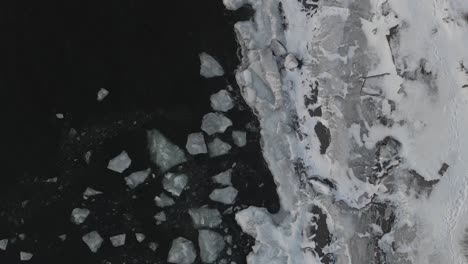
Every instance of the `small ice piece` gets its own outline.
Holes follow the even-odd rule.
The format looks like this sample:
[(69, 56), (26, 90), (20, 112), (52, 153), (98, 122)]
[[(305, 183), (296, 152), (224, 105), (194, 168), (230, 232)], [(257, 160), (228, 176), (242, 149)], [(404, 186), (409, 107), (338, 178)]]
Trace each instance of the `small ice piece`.
[(214, 201), (226, 204), (234, 204), (236, 198), (238, 193), (238, 191), (234, 188), (230, 186), (225, 188), (213, 190), (209, 196), (210, 199)]
[(55, 178), (50, 178), (44, 181), (47, 183), (56, 183), (58, 179), (56, 178), (58, 177), (53, 177)]
[(210, 55), (204, 52), (203, 52), (199, 54), (200, 62), (200, 75), (206, 78), (218, 77), (224, 75), (224, 71), (221, 65)]
[(230, 186), (232, 185), (231, 181), (232, 169), (229, 169), (216, 175), (212, 177), (213, 182), (226, 186)]
[(230, 110), (234, 107), (233, 101), (228, 91), (226, 90), (221, 90), (213, 95), (212, 94), (210, 98), (212, 110), (226, 112)]
[(212, 209), (204, 207), (200, 208), (195, 208), (189, 209), (189, 211), (188, 212), (192, 220), (194, 227), (198, 229), (199, 228), (214, 228), (219, 226), (222, 222), (222, 218), (220, 212), (216, 209)]
[(91, 151), (87, 151), (84, 155), (84, 161), (87, 162), (85, 163), (89, 165), (91, 160), (92, 153)]
[(131, 163), (131, 160), (127, 153), (124, 151), (122, 151), (119, 155), (109, 161), (108, 166), (107, 168), (111, 170), (116, 172), (121, 173), (129, 167)]
[(192, 155), (203, 154), (207, 153), (207, 149), (203, 134), (204, 133), (193, 133), (188, 135), (187, 139), (186, 148), (188, 152)]
[(166, 207), (171, 206), (175, 204), (175, 201), (170, 197), (164, 193), (161, 193), (161, 195), (155, 197), (155, 202), (158, 207)]
[(83, 194), (83, 199), (87, 200), (88, 198), (93, 196), (102, 194), (102, 192), (101, 192), (89, 187), (87, 187)]
[(274, 39), (273, 38), (270, 45), (271, 49), (276, 57), (280, 57), (281, 56), (286, 55), (287, 52), (284, 46), (278, 40)]
[(233, 141), (236, 146), (240, 147), (244, 147), (247, 143), (247, 133), (243, 131), (233, 131), (232, 134)]
[(136, 188), (136, 187), (145, 182), (145, 181), (151, 172), (151, 169), (147, 168), (149, 169), (141, 171), (134, 172), (127, 177), (125, 177), (125, 181), (128, 187), (132, 189)]
[(100, 88), (100, 89), (97, 94), (97, 101), (100, 102), (104, 100), (106, 98), (109, 93), (109, 91), (104, 88)]
[(167, 173), (164, 177), (162, 183), (165, 190), (176, 196), (180, 196), (180, 195), (186, 186), (188, 182), (188, 176), (184, 174)]
[(147, 136), (151, 161), (159, 167), (162, 172), (164, 172), (177, 165), (186, 161), (187, 160), (184, 151), (177, 146), (172, 143), (161, 133), (157, 130), (152, 130), (147, 132)]
[(200, 249), (200, 255), (202, 262), (207, 263), (213, 263), (218, 257), (221, 252), (224, 248), (225, 244), (224, 240), (222, 236), (216, 232), (208, 230), (199, 230), (198, 242)]
[(165, 212), (161, 211), (162, 212), (157, 213), (154, 217), (157, 222), (157, 225), (159, 225), (163, 222), (167, 220), (167, 218)]
[(8, 239), (4, 239), (0, 240), (0, 250), (6, 251), (5, 250), (7, 249), (8, 243)]
[(126, 234), (118, 234), (120, 235), (113, 236), (109, 238), (113, 247), (119, 247), (124, 245), (125, 243), (126, 238)]
[(93, 253), (96, 253), (102, 245), (103, 241), (102, 237), (100, 236), (98, 232), (94, 231), (91, 232), (86, 234), (82, 237), (82, 239)]
[(79, 225), (83, 223), (86, 219), (90, 213), (90, 212), (88, 209), (84, 208), (76, 208), (72, 210), (71, 217), (71, 221), (77, 225)]
[(182, 264), (190, 264), (194, 262), (196, 258), (196, 253), (195, 248), (192, 242), (182, 237), (178, 237), (172, 241), (172, 244), (168, 254), (167, 262), (171, 263)]
[(57, 113), (56, 116), (57, 119), (63, 119), (64, 117), (65, 116), (61, 113)]
[(136, 240), (140, 243), (145, 240), (146, 236), (142, 233), (135, 233)]
[(67, 237), (67, 235), (65, 234), (61, 234), (63, 235), (58, 236), (61, 241), (65, 241)]
[(291, 53), (286, 56), (284, 63), (285, 68), (289, 70), (292, 70), (298, 67), (299, 64), (296, 58), (293, 54), (292, 55)]
[(158, 244), (154, 242), (150, 242), (148, 245), (148, 246), (153, 252), (156, 251), (159, 246)]
[(20, 260), (23, 261), (29, 261), (33, 256), (33, 254), (28, 252), (25, 252), (21, 251), (20, 254)]
[(220, 113), (209, 113), (203, 116), (202, 122), (201, 129), (207, 133), (208, 135), (212, 135), (216, 133), (223, 133), (230, 126), (232, 126), (232, 122), (231, 120)]
[(215, 157), (227, 154), (231, 149), (231, 146), (218, 138), (215, 138), (212, 142), (208, 143), (209, 156), (211, 157)]

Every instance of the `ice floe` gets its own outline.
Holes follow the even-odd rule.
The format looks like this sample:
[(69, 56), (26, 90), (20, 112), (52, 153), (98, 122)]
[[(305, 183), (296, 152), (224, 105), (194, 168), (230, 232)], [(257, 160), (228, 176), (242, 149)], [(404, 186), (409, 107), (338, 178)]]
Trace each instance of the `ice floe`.
[(140, 243), (144, 241), (146, 237), (143, 233), (135, 233), (135, 237), (137, 241), (138, 242)]
[(216, 175), (212, 177), (213, 182), (226, 186), (228, 186), (232, 185), (231, 181), (232, 173), (232, 169), (229, 169)]
[(192, 133), (188, 135), (187, 139), (186, 148), (188, 152), (192, 155), (204, 154), (207, 153), (207, 149), (203, 133)]
[(188, 176), (185, 174), (170, 173), (166, 173), (163, 178), (162, 182), (164, 189), (175, 196), (180, 196), (180, 195), (188, 183)]
[(110, 237), (109, 239), (113, 247), (119, 247), (125, 245), (126, 238), (126, 234), (120, 234)]
[(31, 260), (34, 255), (32, 253), (28, 252), (21, 251), (20, 254), (20, 260), (23, 261), (27, 261)]
[(134, 172), (129, 175), (130, 176), (125, 177), (125, 181), (128, 187), (132, 189), (136, 188), (136, 187), (145, 182), (145, 181), (150, 174), (151, 173), (151, 169), (148, 168), (148, 169), (141, 171)]
[(164, 211), (163, 211), (156, 213), (154, 217), (156, 221), (157, 225), (160, 225), (161, 223), (166, 221), (167, 219), (167, 217)]
[(175, 204), (175, 202), (173, 199), (163, 192), (160, 196), (156, 196), (154, 200), (155, 200), (156, 205), (159, 207), (166, 207), (171, 206)]
[(180, 264), (190, 264), (194, 262), (197, 256), (197, 254), (194, 246), (192, 242), (189, 240), (182, 237), (178, 237), (172, 241), (172, 244), (168, 254), (167, 262), (171, 263)]
[(238, 192), (236, 189), (231, 186), (228, 187), (220, 189), (216, 189), (211, 192), (209, 196), (210, 199), (214, 201), (226, 204), (234, 204), (235, 200), (237, 196)]
[(217, 260), (219, 255), (225, 247), (225, 243), (223, 237), (218, 233), (213, 231), (207, 230), (199, 230), (198, 242), (200, 250), (200, 255), (202, 262), (207, 263), (212, 263)]
[(176, 145), (171, 142), (158, 130), (155, 129), (147, 132), (148, 143), (151, 161), (159, 167), (162, 172), (164, 172), (175, 166), (187, 161), (186, 156), (183, 150), (182, 150)]
[(83, 223), (89, 215), (91, 211), (85, 208), (76, 208), (72, 210), (71, 217), (71, 221), (77, 225), (79, 225)]
[(127, 169), (131, 164), (132, 161), (131, 160), (127, 153), (124, 151), (123, 150), (120, 154), (109, 161), (107, 168), (111, 170), (116, 172), (121, 173)]
[(214, 228), (219, 226), (222, 222), (222, 218), (220, 212), (216, 209), (211, 209), (206, 207), (202, 207), (200, 208), (195, 208), (189, 209), (189, 211), (188, 212), (192, 220), (194, 227), (198, 229), (199, 228)]
[(91, 252), (96, 253), (99, 249), (104, 241), (97, 231), (92, 231), (92, 232), (85, 234), (82, 238), (82, 239), (84, 242), (89, 248)]
[(0, 240), (0, 250), (1, 250), (5, 251), (7, 248), (9, 240), (7, 239), (4, 239)]
[(100, 102), (102, 101), (108, 96), (109, 92), (109, 91), (104, 88), (100, 88), (98, 92), (97, 93), (97, 101)]
[(247, 143), (247, 133), (244, 131), (239, 131), (236, 130), (232, 131), (232, 136), (234, 144), (239, 147), (244, 147)]
[(214, 58), (210, 55), (204, 52), (199, 54), (200, 62), (200, 75), (206, 78), (210, 78), (222, 76), (224, 75), (224, 71), (222, 67), (215, 58)]
[(212, 110), (226, 112), (230, 110), (234, 107), (234, 104), (232, 99), (228, 91), (226, 90), (220, 90), (220, 91), (212, 95), (211, 95), (210, 99), (211, 103)]
[(232, 147), (227, 143), (218, 138), (215, 138), (214, 140), (208, 143), (208, 152), (210, 157), (215, 157), (227, 154), (231, 149)]
[(83, 194), (83, 199), (87, 200), (89, 198), (93, 196), (99, 195), (103, 193), (101, 192), (89, 187), (87, 187)]
[(221, 113), (209, 113), (203, 116), (202, 122), (201, 129), (207, 133), (208, 135), (212, 135), (216, 133), (223, 133), (228, 127), (232, 126), (232, 121)]

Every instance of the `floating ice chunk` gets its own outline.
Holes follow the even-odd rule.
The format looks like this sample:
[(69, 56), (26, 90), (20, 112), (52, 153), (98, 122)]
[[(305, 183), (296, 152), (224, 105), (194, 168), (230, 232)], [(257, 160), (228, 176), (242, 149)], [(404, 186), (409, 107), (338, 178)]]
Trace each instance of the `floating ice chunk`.
[(71, 221), (77, 225), (79, 225), (83, 223), (86, 219), (90, 213), (90, 212), (88, 209), (84, 208), (76, 208), (72, 210), (71, 217)]
[(91, 151), (87, 151), (84, 155), (84, 161), (87, 162), (85, 163), (89, 165), (91, 160), (92, 153)]
[(275, 39), (274, 38), (271, 42), (270, 46), (272, 51), (273, 51), (274, 55), (278, 57), (286, 55), (287, 52), (285, 48), (282, 43)]
[(229, 169), (216, 175), (212, 177), (213, 181), (216, 183), (223, 185), (228, 186), (232, 185), (231, 181), (232, 169)]
[(67, 235), (65, 234), (61, 234), (63, 235), (58, 236), (61, 241), (65, 241), (67, 237)]
[(144, 234), (140, 233), (135, 233), (136, 240), (140, 243), (145, 240), (146, 236)]
[(184, 174), (167, 173), (164, 177), (162, 183), (165, 190), (176, 196), (180, 196), (180, 195), (186, 186), (188, 182), (188, 176)]
[(101, 102), (102, 101), (106, 98), (104, 97), (107, 97), (109, 93), (109, 91), (104, 88), (100, 88), (100, 89), (97, 94), (97, 101)]
[(208, 113), (203, 117), (202, 122), (201, 129), (207, 133), (208, 135), (212, 135), (216, 133), (223, 133), (228, 127), (232, 125), (232, 121), (231, 120), (220, 113)]
[(21, 251), (20, 254), (20, 260), (23, 261), (29, 261), (33, 256), (33, 254), (28, 252), (25, 252)]
[(56, 116), (57, 119), (63, 119), (64, 117), (65, 116), (61, 113), (57, 113)]
[(167, 218), (165, 212), (161, 211), (162, 212), (157, 213), (154, 217), (157, 222), (157, 226), (158, 225), (167, 220)]
[(226, 9), (231, 10), (236, 10), (243, 6), (243, 5), (247, 3), (247, 0), (223, 0), (223, 4), (225, 5)]
[(224, 240), (222, 236), (216, 232), (208, 230), (199, 230), (198, 242), (200, 249), (200, 255), (202, 262), (207, 263), (211, 263), (215, 261), (218, 257), (220, 253), (224, 248), (225, 244)]
[(129, 167), (131, 163), (131, 160), (127, 153), (124, 151), (122, 151), (119, 155), (109, 161), (108, 166), (107, 168), (116, 172), (121, 173)]
[(44, 181), (47, 183), (56, 183), (58, 179), (57, 177), (53, 177), (55, 178), (50, 178)]
[(212, 142), (208, 143), (208, 149), (210, 158), (211, 157), (215, 157), (227, 154), (231, 149), (231, 146), (218, 138), (215, 138)]
[(292, 70), (298, 67), (299, 64), (296, 58), (293, 54), (292, 55), (291, 53), (286, 56), (284, 63), (285, 68), (289, 70)]
[(192, 220), (194, 227), (198, 229), (199, 228), (214, 228), (219, 226), (222, 222), (222, 220), (221, 215), (217, 209), (212, 209), (203, 207), (201, 208), (195, 208), (189, 209), (189, 214)]
[(240, 147), (244, 147), (247, 143), (247, 136), (246, 132), (242, 131), (233, 131), (232, 134), (233, 141), (236, 146)]
[(127, 177), (125, 177), (125, 180), (128, 187), (132, 189), (136, 188), (136, 187), (145, 182), (145, 181), (151, 172), (151, 169), (147, 168), (149, 169), (141, 171), (135, 172), (134, 172)]
[(102, 192), (101, 192), (89, 187), (87, 187), (83, 194), (83, 199), (87, 200), (90, 197), (102, 194)]
[(233, 108), (234, 106), (233, 101), (228, 91), (224, 90), (220, 90), (220, 91), (212, 95), (211, 95), (210, 99), (213, 110), (219, 111), (226, 112)]
[(236, 198), (238, 193), (238, 191), (234, 188), (230, 186), (225, 188), (213, 190), (209, 196), (210, 199), (214, 201), (226, 204), (234, 204)]
[(156, 251), (159, 246), (158, 244), (154, 242), (150, 242), (148, 245), (148, 246), (153, 252)]
[(186, 146), (187, 151), (192, 155), (203, 154), (207, 153), (207, 149), (203, 134), (204, 133), (193, 133), (188, 135)]
[(210, 55), (204, 52), (199, 55), (201, 65), (200, 68), (200, 75), (206, 78), (210, 78), (215, 77), (222, 76), (224, 75), (224, 71), (221, 65)]
[(172, 241), (172, 245), (169, 251), (168, 255), (167, 262), (171, 263), (182, 264), (190, 264), (194, 262), (196, 258), (196, 253), (195, 248), (192, 242), (182, 237), (178, 237)]
[(170, 197), (164, 193), (161, 193), (161, 195), (155, 197), (155, 202), (157, 206), (162, 207), (166, 207), (171, 206), (175, 204), (175, 201)]
[(93, 253), (96, 253), (102, 245), (103, 241), (102, 237), (100, 236), (98, 232), (94, 231), (91, 232), (86, 234), (82, 237), (82, 239)]
[(113, 236), (109, 238), (113, 247), (119, 247), (124, 245), (125, 243), (126, 238), (126, 234), (121, 234), (119, 235)]
[(152, 130), (147, 132), (148, 143), (151, 161), (155, 163), (159, 167), (162, 172), (164, 172), (173, 167), (187, 160), (184, 151), (177, 146), (172, 143), (162, 134), (157, 130)]
[(3, 239), (1, 240), (0, 241), (0, 250), (6, 251), (5, 250), (7, 249), (8, 243), (9, 242), (8, 239)]

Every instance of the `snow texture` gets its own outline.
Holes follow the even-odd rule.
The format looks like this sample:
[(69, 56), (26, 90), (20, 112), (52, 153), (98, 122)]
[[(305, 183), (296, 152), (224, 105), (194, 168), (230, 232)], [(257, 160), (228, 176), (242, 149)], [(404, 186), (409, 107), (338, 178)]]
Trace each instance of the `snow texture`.
[(194, 262), (197, 256), (195, 248), (192, 242), (182, 237), (178, 237), (172, 241), (172, 244), (168, 254), (167, 262), (171, 263), (182, 264), (190, 264)]
[(225, 243), (223, 237), (218, 233), (213, 231), (207, 230), (199, 230), (198, 242), (200, 250), (200, 256), (203, 263), (212, 263), (216, 261), (219, 255), (225, 247)]
[(177, 146), (172, 143), (159, 131), (155, 129), (147, 132), (148, 144), (150, 155), (150, 160), (154, 163), (159, 167), (162, 172), (165, 172), (175, 166), (187, 161), (184, 151)]
[(188, 212), (192, 220), (194, 227), (198, 229), (201, 228), (215, 228), (219, 226), (222, 222), (222, 218), (220, 212), (216, 209), (212, 209), (204, 207), (200, 208), (195, 208), (189, 209), (189, 211)]
[(231, 149), (232, 147), (227, 143), (218, 138), (215, 138), (214, 140), (208, 143), (208, 152), (210, 157), (215, 157), (227, 154)]
[(214, 180), (212, 181), (221, 185), (227, 186), (231, 186), (232, 185), (231, 180), (232, 173), (232, 169), (229, 169), (216, 175), (211, 178)]
[(82, 239), (84, 242), (89, 248), (91, 252), (96, 253), (102, 245), (103, 241), (102, 237), (100, 236), (98, 232), (94, 231), (91, 232), (86, 234), (82, 237)]
[(141, 184), (144, 183), (147, 178), (150, 174), (151, 173), (151, 169), (147, 168), (149, 169), (141, 171), (131, 173), (129, 176), (125, 177), (125, 181), (126, 183), (129, 188), (133, 189), (137, 187)]
[(236, 189), (231, 186), (228, 187), (214, 190), (210, 193), (209, 197), (211, 200), (225, 204), (234, 204), (235, 200), (237, 196), (238, 192)]
[(79, 225), (83, 223), (89, 215), (91, 211), (85, 208), (76, 208), (72, 210), (71, 217), (71, 221), (77, 225)]
[(230, 110), (234, 107), (234, 104), (232, 99), (228, 91), (226, 90), (220, 90), (220, 91), (210, 96), (211, 105), (212, 109), (216, 111), (226, 112)]
[(131, 160), (127, 153), (124, 151), (122, 151), (119, 155), (109, 161), (107, 168), (111, 170), (116, 172), (121, 173), (127, 169), (131, 164)]
[(188, 135), (187, 139), (186, 148), (189, 154), (194, 155), (202, 154), (206, 154), (207, 153), (207, 149), (203, 133), (193, 133)]
[(210, 78), (222, 76), (224, 75), (224, 71), (221, 65), (210, 55), (204, 52), (199, 55), (200, 61), (200, 75), (206, 78)]
[(232, 126), (232, 122), (231, 120), (220, 113), (209, 113), (203, 116), (202, 122), (201, 129), (207, 133), (208, 135), (212, 135), (217, 133), (221, 133), (225, 132), (228, 127)]
[(180, 196), (180, 195), (188, 183), (188, 176), (185, 174), (168, 173), (166, 174), (165, 174), (163, 179), (162, 182), (164, 189), (175, 196)]
[(126, 240), (126, 234), (120, 234), (110, 237), (109, 239), (113, 247), (119, 247), (124, 245)]

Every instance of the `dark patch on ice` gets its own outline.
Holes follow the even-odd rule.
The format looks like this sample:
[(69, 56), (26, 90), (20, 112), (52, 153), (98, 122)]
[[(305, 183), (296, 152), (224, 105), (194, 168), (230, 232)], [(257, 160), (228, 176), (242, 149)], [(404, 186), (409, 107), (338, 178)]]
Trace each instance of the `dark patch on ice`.
[(310, 95), (305, 95), (304, 98), (304, 104), (306, 107), (316, 104), (318, 100), (318, 89), (319, 85), (318, 81), (315, 81), (314, 84), (311, 84), (309, 85), (310, 89)]
[(321, 117), (322, 115), (322, 110), (321, 106), (320, 106), (316, 108), (312, 110), (313, 109), (308, 109), (309, 115), (312, 117)]
[(285, 31), (288, 29), (288, 25), (287, 18), (285, 14), (282, 2), (280, 1), (278, 4), (278, 11), (281, 18), (282, 29)]
[(414, 178), (410, 179), (409, 186), (410, 187), (416, 191), (416, 195), (417, 199), (420, 195), (426, 194), (424, 195), (428, 196), (432, 193), (433, 186), (439, 182), (439, 180), (427, 180), (422, 176), (414, 170), (410, 170), (409, 172), (412, 177)]
[(468, 262), (468, 228), (465, 228), (463, 237), (461, 241), (460, 240), (460, 245), (462, 249), (462, 253), (465, 257)]
[(317, 13), (319, 5), (319, 0), (298, 0), (302, 5), (302, 10), (300, 11), (306, 12), (308, 16), (312, 16)]
[(463, 19), (467, 22), (468, 22), (468, 13), (466, 13), (463, 15)]
[(468, 88), (468, 84), (464, 85), (463, 84), (462, 88)]
[(312, 222), (310, 226), (307, 230), (306, 236), (312, 240), (316, 244), (315, 248), (311, 249), (304, 249), (306, 250), (310, 250), (320, 258), (321, 262), (327, 264), (334, 263), (334, 256), (331, 254), (325, 254), (322, 250), (330, 244), (332, 240), (332, 236), (328, 229), (327, 222), (327, 216), (322, 210), (319, 206), (313, 205), (311, 209), (310, 208), (310, 213), (313, 214), (311, 221)]
[(329, 128), (328, 128), (320, 122), (319, 122), (315, 125), (314, 129), (316, 134), (319, 139), (320, 143), (320, 152), (321, 154), (325, 154), (330, 144), (331, 138), (331, 136)]
[(449, 166), (447, 163), (443, 163), (441, 167), (438, 172), (439, 175), (442, 176), (444, 175), (447, 170), (448, 170)]
[(397, 45), (397, 41), (399, 32), (399, 25), (397, 25), (389, 29), (389, 34), (386, 36), (388, 44), (389, 44), (390, 50), (391, 51), (393, 64), (395, 64), (395, 57), (394, 53), (396, 49)]

